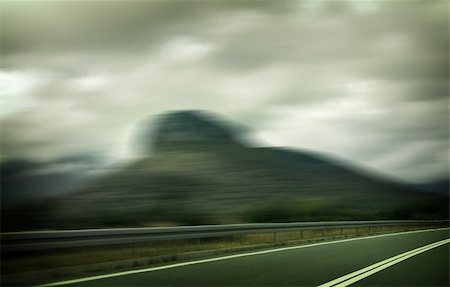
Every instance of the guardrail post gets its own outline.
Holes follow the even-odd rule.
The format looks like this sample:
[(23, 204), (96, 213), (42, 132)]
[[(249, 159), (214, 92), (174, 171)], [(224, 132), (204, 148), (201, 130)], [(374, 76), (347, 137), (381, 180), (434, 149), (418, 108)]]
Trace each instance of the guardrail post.
[(244, 244), (243, 243), (243, 236), (244, 235), (240, 234), (239, 239), (240, 245)]
[(274, 242), (278, 242), (277, 234), (275, 231), (273, 234), (273, 238)]

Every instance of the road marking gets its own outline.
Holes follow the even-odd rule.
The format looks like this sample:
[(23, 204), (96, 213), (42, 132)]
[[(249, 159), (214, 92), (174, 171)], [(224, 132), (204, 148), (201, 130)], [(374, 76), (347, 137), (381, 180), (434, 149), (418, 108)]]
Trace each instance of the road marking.
[(415, 249), (398, 255), (387, 259), (364, 268), (320, 285), (317, 287), (345, 287), (383, 270), (396, 264), (407, 259), (445, 244), (450, 243), (450, 239), (445, 239), (440, 241), (420, 247)]
[(243, 257), (270, 253), (282, 251), (306, 248), (331, 244), (347, 242), (359, 240), (378, 238), (399, 235), (417, 233), (445, 230), (449, 230), (450, 228), (440, 228), (436, 229), (431, 229), (402, 232), (369, 236), (357, 238), (352, 238), (333, 241), (323, 242), (297, 246), (285, 247), (267, 250), (245, 253), (212, 258), (179, 263), (161, 266), (142, 269), (125, 271), (82, 278), (43, 284), (36, 286), (38, 287), (49, 287), (73, 284), (78, 283), (114, 277), (149, 272), (168, 269), (191, 265), (211, 262)]

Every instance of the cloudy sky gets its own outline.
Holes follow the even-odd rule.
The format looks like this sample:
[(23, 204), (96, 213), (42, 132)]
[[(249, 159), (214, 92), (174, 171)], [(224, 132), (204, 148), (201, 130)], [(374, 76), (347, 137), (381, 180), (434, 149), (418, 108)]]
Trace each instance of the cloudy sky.
[(61, 158), (89, 155), (112, 159), (132, 156), (131, 143), (143, 121), (150, 116), (177, 109), (207, 109), (246, 125), (264, 145), (285, 146), (325, 152), (398, 178), (416, 182), (430, 180), (448, 175), (449, 144), (449, 58), (448, 1), (263, 1), (167, 1), (25, 2), (1, 1), (1, 61), (0, 66), (1, 160), (25, 159), (57, 162)]

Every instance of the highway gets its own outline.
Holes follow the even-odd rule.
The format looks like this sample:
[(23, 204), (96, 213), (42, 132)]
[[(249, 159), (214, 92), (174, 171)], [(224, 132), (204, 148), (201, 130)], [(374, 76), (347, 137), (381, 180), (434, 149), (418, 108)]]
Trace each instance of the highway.
[(69, 281), (56, 282), (40, 286), (210, 286), (319, 286), (323, 287), (340, 286), (449, 286), (449, 229), (419, 231), (341, 240), (252, 252), (180, 263), (163, 266), (77, 279)]

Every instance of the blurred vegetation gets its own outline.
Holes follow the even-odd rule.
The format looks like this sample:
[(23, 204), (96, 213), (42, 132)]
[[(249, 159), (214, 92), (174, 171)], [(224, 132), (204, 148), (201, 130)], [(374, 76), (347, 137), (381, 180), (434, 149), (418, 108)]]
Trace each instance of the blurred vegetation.
[(239, 146), (198, 146), (185, 146), (183, 150), (167, 150), (132, 163), (123, 170), (99, 179), (91, 186), (80, 192), (51, 199), (43, 200), (11, 210), (2, 211), (2, 230), (42, 229), (178, 225), (215, 224), (253, 222), (282, 222), (305, 221), (343, 220), (408, 219), (423, 219), (448, 218), (448, 198), (435, 194), (420, 193), (407, 186), (373, 179), (311, 154), (272, 148), (250, 148)]

